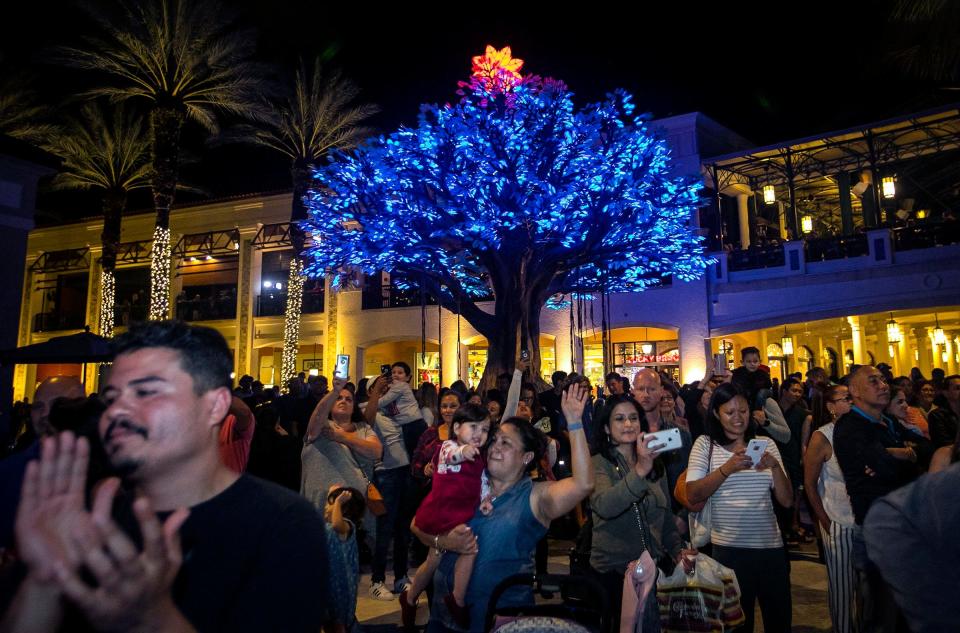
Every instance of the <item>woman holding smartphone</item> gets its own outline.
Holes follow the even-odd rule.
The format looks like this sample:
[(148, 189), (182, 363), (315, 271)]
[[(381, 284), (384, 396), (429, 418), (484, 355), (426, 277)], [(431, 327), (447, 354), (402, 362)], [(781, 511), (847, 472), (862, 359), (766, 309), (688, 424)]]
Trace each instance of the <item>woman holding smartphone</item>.
[[(590, 500), (593, 517), (592, 544), (589, 563), (597, 578), (606, 589), (611, 601), (612, 630), (618, 630), (624, 577), (628, 564), (647, 550), (654, 561), (668, 559), (671, 568), (681, 558), (681, 540), (674, 518), (664, 465), (656, 456), (658, 438), (643, 432), (646, 427), (642, 408), (634, 399), (624, 393), (608, 398), (597, 419), (597, 430), (593, 439), (593, 464), (595, 488)], [(656, 593), (651, 590), (644, 613), (643, 632), (655, 632), (660, 630)]]
[(742, 594), (741, 603), (747, 621), (737, 631), (753, 632), (754, 628), (754, 601), (759, 598), (765, 631), (791, 631), (791, 600), (788, 558), (774, 512), (770, 489), (781, 506), (792, 507), (793, 491), (775, 443), (763, 438), (750, 445), (756, 434), (756, 424), (752, 419), (746, 394), (736, 385), (724, 383), (714, 390), (706, 415), (705, 434), (697, 439), (692, 448), (686, 478), (686, 490), (690, 504), (711, 500), (710, 539), (713, 545), (712, 555), (718, 562), (736, 571)]

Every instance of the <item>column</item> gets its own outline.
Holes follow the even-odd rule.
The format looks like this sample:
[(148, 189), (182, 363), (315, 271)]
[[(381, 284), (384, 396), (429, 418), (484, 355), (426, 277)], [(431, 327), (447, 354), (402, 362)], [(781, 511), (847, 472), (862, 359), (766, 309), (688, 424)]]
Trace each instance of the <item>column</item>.
[(932, 365), (930, 352), (928, 351), (929, 341), (927, 337), (925, 328), (914, 328), (912, 331), (916, 345), (917, 354), (914, 358), (914, 362), (920, 369), (922, 374), (928, 379), (931, 377)]
[(326, 375), (332, 376), (336, 365), (336, 356), (343, 351), (339, 338), (338, 320), (339, 316), (339, 293), (331, 283), (332, 277), (325, 277), (324, 282), (325, 293), (324, 298), (324, 319), (326, 323), (326, 337), (324, 345), (324, 366), (330, 370), (320, 372)]
[(931, 362), (933, 368), (944, 369), (944, 365), (941, 352), (941, 346), (936, 345), (934, 341), (933, 327), (927, 327), (926, 330), (927, 340), (929, 341)]
[(948, 375), (953, 375), (958, 373), (958, 366), (956, 359), (957, 347), (954, 338), (956, 336), (956, 332), (952, 331), (946, 331), (946, 342), (945, 349), (949, 358), (945, 364), (945, 370)]
[(852, 341), (852, 347), (854, 355), (854, 363), (860, 365), (864, 364), (866, 356), (865, 351), (865, 336), (862, 329), (859, 316), (851, 316), (846, 318), (851, 327)]
[(253, 375), (258, 378), (252, 367), (252, 354), (254, 326), (254, 303), (256, 294), (252, 282), (253, 261), (256, 255), (251, 243), (256, 234), (256, 228), (243, 229), (240, 233), (238, 255), (238, 270), (236, 320), (236, 328), (234, 368), (237, 380), (245, 374)]
[[(99, 318), (101, 306), (101, 273), (102, 267), (100, 259), (102, 255), (102, 244), (89, 247), (88, 255), (90, 262), (88, 273), (88, 288), (85, 323), (89, 330), (99, 334)], [(93, 393), (97, 391), (99, 363), (87, 363), (83, 369), (85, 393)]]
[(839, 200), (841, 217), (842, 235), (848, 235), (852, 234), (854, 230), (853, 211), (850, 192), (850, 174), (846, 171), (837, 174), (836, 178), (839, 194)]
[[(17, 340), (17, 346), (21, 347), (29, 344), (32, 330), (32, 323), (34, 315), (32, 307), (33, 288), (35, 275), (32, 268), (37, 258), (31, 258), (26, 260), (25, 264), (20, 306), (19, 325)], [(22, 400), (27, 393), (27, 365), (18, 364), (13, 367), (13, 400)]]
[(741, 250), (749, 247), (750, 243), (750, 230), (749, 195), (745, 193), (739, 193), (736, 195), (738, 214), (739, 234)]
[(466, 358), (466, 351), (458, 349), (459, 344), (457, 338), (457, 320), (461, 319), (461, 330), (464, 324), (461, 317), (444, 309), (441, 320), (442, 333), (441, 344), (442, 368), (442, 381), (444, 386), (448, 386), (463, 376), (462, 363), (458, 363), (458, 357), (465, 362)]
[(896, 349), (901, 375), (905, 375), (909, 376), (911, 369), (915, 366), (919, 366), (913, 356), (910, 343), (912, 329), (901, 324), (901, 338), (900, 342), (896, 344)]

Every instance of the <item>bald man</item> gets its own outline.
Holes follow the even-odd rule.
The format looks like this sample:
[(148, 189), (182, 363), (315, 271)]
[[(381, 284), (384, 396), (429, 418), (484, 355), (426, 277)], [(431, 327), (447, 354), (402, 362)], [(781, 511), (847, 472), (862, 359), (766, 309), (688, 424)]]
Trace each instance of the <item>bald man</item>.
[(28, 462), (39, 457), (39, 439), (57, 433), (49, 421), (50, 412), (55, 401), (60, 398), (71, 399), (85, 397), (84, 386), (75, 376), (58, 376), (48, 378), (38, 385), (30, 411), (32, 431), (32, 441), (27, 442), (23, 449), (0, 462), (0, 548), (12, 546), (13, 542), (13, 526), (25, 470)]
[(881, 372), (873, 366), (862, 366), (853, 373), (849, 383), (849, 393), (853, 402), (852, 410), (837, 421), (834, 433), (833, 449), (843, 473), (856, 524), (853, 535), (852, 556), (857, 576), (857, 589), (861, 600), (860, 630), (892, 633), (896, 630), (898, 611), (891, 594), (875, 566), (868, 560), (862, 533), (862, 525), (869, 509), (876, 500), (908, 483), (920, 473), (916, 462), (929, 462), (930, 445), (918, 441), (919, 437), (883, 413), (890, 400), (890, 388)]

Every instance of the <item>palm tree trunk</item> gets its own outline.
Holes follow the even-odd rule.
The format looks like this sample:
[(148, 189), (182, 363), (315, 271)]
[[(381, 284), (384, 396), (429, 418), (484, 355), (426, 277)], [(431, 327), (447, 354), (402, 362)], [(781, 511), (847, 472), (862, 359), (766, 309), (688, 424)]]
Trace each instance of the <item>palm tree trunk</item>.
[(151, 253), (151, 280), (150, 319), (159, 320), (169, 318), (169, 304), (171, 267), (169, 219), (178, 181), (181, 148), (180, 137), (186, 114), (180, 109), (168, 106), (159, 106), (151, 112), (150, 122), (152, 137), (152, 161), (154, 170), (152, 187), (156, 217), (153, 243)]
[(299, 335), (302, 310), (302, 293), (305, 280), (302, 256), (305, 246), (306, 236), (299, 223), (307, 218), (307, 209), (302, 200), (310, 187), (310, 167), (304, 159), (298, 159), (293, 165), (291, 171), (293, 186), (293, 195), (289, 233), (294, 252), (287, 283), (287, 299), (285, 315), (283, 347), (281, 366), (281, 390), (285, 393), (287, 389), (287, 381), (297, 374), (296, 362), (299, 349)]
[(112, 337), (115, 323), (115, 268), (121, 232), (122, 216), (126, 206), (127, 194), (122, 188), (106, 191), (103, 201), (103, 230), (101, 236), (102, 249), (101, 266), (101, 300), (99, 320), (99, 334), (108, 338)]

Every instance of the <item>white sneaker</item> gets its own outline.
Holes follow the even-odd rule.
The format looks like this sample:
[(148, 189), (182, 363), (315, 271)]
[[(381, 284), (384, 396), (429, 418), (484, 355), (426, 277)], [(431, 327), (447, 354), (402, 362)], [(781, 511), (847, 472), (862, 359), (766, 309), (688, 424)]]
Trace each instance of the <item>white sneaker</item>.
[(386, 601), (392, 601), (396, 599), (396, 597), (386, 586), (383, 582), (376, 582), (371, 585), (369, 592), (370, 597), (377, 600)]
[(405, 590), (412, 586), (412, 581), (408, 576), (404, 576), (404, 577), (395, 581), (394, 588), (394, 593), (399, 594)]

